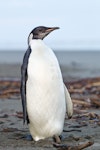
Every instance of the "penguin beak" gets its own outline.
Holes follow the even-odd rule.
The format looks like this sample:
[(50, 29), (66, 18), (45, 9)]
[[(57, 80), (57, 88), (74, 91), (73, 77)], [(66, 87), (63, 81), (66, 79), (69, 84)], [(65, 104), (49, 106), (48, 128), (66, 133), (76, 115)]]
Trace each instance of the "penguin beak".
[(59, 27), (45, 27), (45, 31), (44, 29), (43, 33), (40, 33), (41, 38), (39, 38), (43, 40), (50, 32), (51, 32), (57, 29), (59, 29)]
[(51, 32), (57, 29), (59, 29), (59, 27), (49, 27), (51, 28), (47, 28), (46, 32), (50, 33)]

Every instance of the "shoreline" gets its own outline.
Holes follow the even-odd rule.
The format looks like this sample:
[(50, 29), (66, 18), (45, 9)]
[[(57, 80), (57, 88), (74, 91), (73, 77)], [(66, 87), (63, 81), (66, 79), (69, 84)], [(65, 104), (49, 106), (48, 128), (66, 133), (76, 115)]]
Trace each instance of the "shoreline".
[[(100, 51), (54, 51), (54, 52), (58, 59), (58, 61), (60, 65), (62, 73), (64, 80), (64, 81), (76, 79), (91, 77), (96, 77), (100, 76), (100, 66), (98, 62), (100, 61)], [(21, 72), (20, 74), (21, 66), (22, 62), (25, 51), (16, 51), (12, 50), (14, 51), (1, 51), (0, 54), (0, 78), (6, 77), (19, 78), (21, 77)]]
[[(92, 69), (84, 67), (81, 65), (76, 65), (70, 64), (64, 65), (66, 64), (60, 64), (61, 69), (62, 73), (62, 74), (64, 81), (78, 80), (79, 79), (91, 77), (99, 77), (100, 75), (100, 70), (95, 68), (90, 68)], [(21, 66), (20, 62), (18, 65), (18, 63), (14, 64), (9, 64), (5, 63), (3, 64), (4, 63), (0, 64), (0, 76), (1, 80), (3, 78), (15, 78), (20, 79), (21, 77)]]

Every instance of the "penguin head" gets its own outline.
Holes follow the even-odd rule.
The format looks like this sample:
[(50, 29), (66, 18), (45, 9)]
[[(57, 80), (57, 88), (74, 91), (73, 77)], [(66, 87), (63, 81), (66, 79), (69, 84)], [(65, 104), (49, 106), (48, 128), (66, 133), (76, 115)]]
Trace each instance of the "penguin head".
[(40, 26), (35, 28), (34, 28), (29, 35), (28, 39), (28, 43), (31, 43), (29, 42), (33, 39), (39, 39), (43, 40), (49, 33), (57, 29), (59, 29), (59, 27), (48, 27)]

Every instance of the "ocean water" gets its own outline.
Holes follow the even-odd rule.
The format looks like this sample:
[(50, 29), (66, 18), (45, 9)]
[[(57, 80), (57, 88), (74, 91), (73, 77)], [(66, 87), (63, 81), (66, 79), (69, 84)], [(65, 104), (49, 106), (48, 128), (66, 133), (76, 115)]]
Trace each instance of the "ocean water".
[[(61, 64), (71, 64), (75, 65), (80, 64), (84, 66), (87, 66), (91, 68), (92, 67), (100, 68), (100, 51), (55, 51), (55, 53), (58, 59)], [(0, 63), (22, 63), (22, 61), (25, 51), (0, 51)]]
[[(78, 77), (76, 76), (87, 77), (100, 76), (100, 51), (55, 51), (55, 53), (57, 57), (60, 64), (63, 75), (65, 77), (67, 73), (67, 76)], [(0, 51), (0, 64), (21, 64), (22, 62), (25, 51)]]

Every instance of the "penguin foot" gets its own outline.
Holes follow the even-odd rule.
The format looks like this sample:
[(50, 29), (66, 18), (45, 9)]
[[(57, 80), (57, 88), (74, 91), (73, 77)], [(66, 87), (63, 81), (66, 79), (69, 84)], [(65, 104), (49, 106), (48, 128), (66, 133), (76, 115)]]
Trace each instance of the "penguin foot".
[(60, 144), (61, 142), (61, 137), (57, 135), (54, 135), (54, 139), (55, 143)]
[(63, 135), (60, 135), (59, 137), (61, 141), (65, 140), (67, 138)]
[(62, 148), (66, 149), (70, 147), (66, 144), (61, 144), (61, 141), (66, 139), (66, 137), (62, 135), (58, 136), (59, 135), (54, 135), (54, 138), (55, 142), (53, 143), (54, 147), (64, 149)]
[(62, 135), (58, 136), (59, 135), (54, 135), (54, 137), (55, 143), (54, 141), (53, 146), (57, 148), (62, 148), (60, 149), (64, 148), (68, 148), (69, 147), (65, 144), (61, 144), (61, 140), (63, 140), (64, 139)]
[(26, 135), (22, 137), (24, 139), (28, 141), (33, 141), (33, 139), (31, 135)]

